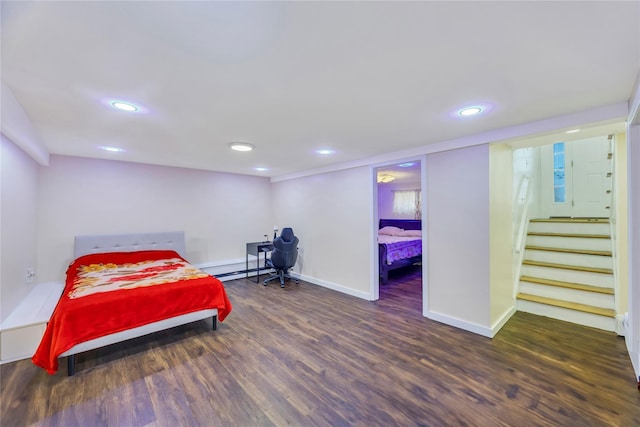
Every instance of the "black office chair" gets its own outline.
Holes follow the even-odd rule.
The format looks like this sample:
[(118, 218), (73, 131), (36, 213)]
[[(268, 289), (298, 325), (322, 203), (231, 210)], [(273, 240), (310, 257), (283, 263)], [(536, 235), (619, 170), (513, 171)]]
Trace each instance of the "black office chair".
[(281, 287), (284, 288), (285, 283), (285, 279), (294, 279), (298, 284), (299, 280), (291, 275), (287, 272), (296, 264), (298, 253), (298, 246), (299, 239), (294, 234), (292, 228), (283, 228), (280, 236), (273, 240), (273, 250), (271, 253), (271, 258), (267, 260), (267, 265), (275, 270), (272, 276), (264, 281), (264, 286), (267, 286), (268, 282), (279, 279)]

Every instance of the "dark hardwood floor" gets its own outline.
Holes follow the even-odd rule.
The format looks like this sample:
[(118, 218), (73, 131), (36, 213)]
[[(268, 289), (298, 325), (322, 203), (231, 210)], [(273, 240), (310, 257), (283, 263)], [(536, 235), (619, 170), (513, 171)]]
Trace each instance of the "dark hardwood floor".
[(406, 276), (398, 276), (381, 288), (381, 300), (369, 302), (307, 283), (263, 286), (245, 279), (224, 283), (235, 309), (216, 331), (210, 331), (210, 322), (202, 321), (78, 356), (76, 376), (68, 378), (63, 369), (52, 377), (26, 360), (1, 366), (0, 426), (306, 426), (640, 426), (640, 396), (623, 339), (614, 334), (518, 312), (493, 340), (422, 318), (420, 295), (420, 273), (418, 268)]

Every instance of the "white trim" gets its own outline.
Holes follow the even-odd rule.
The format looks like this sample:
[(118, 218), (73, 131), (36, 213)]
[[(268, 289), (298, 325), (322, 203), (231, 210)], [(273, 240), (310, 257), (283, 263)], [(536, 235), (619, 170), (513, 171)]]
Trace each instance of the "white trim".
[[(640, 166), (640, 124), (630, 124), (633, 118), (629, 117), (627, 125), (627, 164), (628, 204), (627, 208), (628, 218), (627, 230), (628, 248), (628, 285), (629, 289), (628, 300), (628, 316), (627, 333), (625, 337), (626, 346), (635, 372), (636, 378), (640, 378), (640, 262), (637, 257), (640, 253), (640, 242), (638, 229), (640, 224), (636, 218), (640, 212), (640, 187), (637, 183), (638, 172), (634, 165)], [(636, 99), (640, 97), (640, 93), (636, 92)]]
[(627, 210), (628, 218), (627, 230), (628, 246), (628, 285), (629, 289), (628, 298), (628, 316), (625, 328), (625, 341), (636, 377), (640, 379), (640, 263), (638, 256), (640, 252), (640, 244), (634, 239), (638, 237), (640, 224), (636, 216), (640, 211), (640, 189), (637, 182), (638, 171), (632, 166), (640, 166), (640, 71), (639, 69), (628, 104), (629, 113), (627, 119), (627, 188), (628, 200)]
[(491, 338), (493, 338), (510, 319), (517, 311), (515, 304), (502, 314), (497, 322), (495, 322), (491, 329)]
[(628, 110), (629, 110), (628, 117), (628, 123), (635, 124), (640, 124), (640, 70), (636, 77), (635, 83), (629, 99)]
[(326, 288), (346, 294), (366, 300), (370, 301), (370, 292), (364, 292), (345, 287), (335, 283), (322, 280), (312, 277), (304, 275), (298, 275), (299, 279), (304, 281), (310, 283)]
[(429, 273), (429, 239), (424, 237), (429, 234), (429, 224), (427, 219), (427, 215), (429, 204), (429, 198), (427, 182), (427, 156), (423, 155), (420, 160), (421, 162), (421, 175), (420, 180), (421, 180), (422, 202), (421, 216), (422, 224), (421, 228), (422, 230), (422, 313), (424, 317), (428, 317), (429, 297)]
[(432, 311), (427, 313), (427, 317), (432, 320), (467, 331), (490, 338), (494, 337), (492, 329), (470, 322), (446, 315), (438, 313)]
[(367, 299), (371, 301), (375, 301), (379, 300), (379, 252), (378, 235), (377, 233), (379, 220), (378, 203), (377, 166), (371, 165), (369, 166), (371, 183), (370, 189), (371, 193), (370, 198), (372, 202), (372, 208), (370, 211), (370, 222), (369, 227), (370, 231), (370, 259), (372, 260), (371, 264), (370, 285), (370, 294)]
[(622, 336), (624, 337), (627, 335), (628, 331), (628, 312), (623, 313), (625, 314), (617, 314), (616, 317), (616, 325), (615, 332), (616, 332), (618, 336)]

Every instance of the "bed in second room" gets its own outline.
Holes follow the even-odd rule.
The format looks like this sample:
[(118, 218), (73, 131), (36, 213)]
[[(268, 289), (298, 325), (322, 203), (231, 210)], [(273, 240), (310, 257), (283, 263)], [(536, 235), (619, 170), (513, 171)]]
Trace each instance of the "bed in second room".
[(411, 266), (422, 260), (422, 233), (420, 220), (386, 219), (380, 219), (378, 233), (379, 255), (379, 273), (380, 281), (383, 285), (387, 283), (390, 271), (399, 269)]

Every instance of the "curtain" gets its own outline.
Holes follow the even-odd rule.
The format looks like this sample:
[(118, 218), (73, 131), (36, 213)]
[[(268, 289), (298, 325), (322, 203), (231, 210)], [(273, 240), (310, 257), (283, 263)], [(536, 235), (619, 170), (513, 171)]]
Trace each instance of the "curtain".
[(394, 216), (401, 217), (411, 217), (415, 219), (421, 219), (421, 190), (397, 190), (394, 192), (393, 211)]

